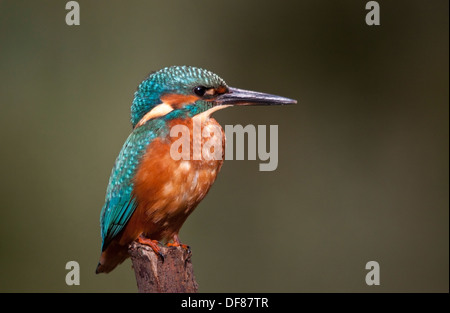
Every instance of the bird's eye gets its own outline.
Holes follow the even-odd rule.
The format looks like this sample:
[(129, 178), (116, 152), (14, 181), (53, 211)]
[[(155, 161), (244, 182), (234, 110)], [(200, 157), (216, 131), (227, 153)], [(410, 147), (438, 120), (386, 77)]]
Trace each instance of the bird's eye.
[(195, 94), (201, 97), (204, 96), (204, 95), (207, 90), (208, 89), (204, 86), (198, 86), (193, 89), (193, 90)]

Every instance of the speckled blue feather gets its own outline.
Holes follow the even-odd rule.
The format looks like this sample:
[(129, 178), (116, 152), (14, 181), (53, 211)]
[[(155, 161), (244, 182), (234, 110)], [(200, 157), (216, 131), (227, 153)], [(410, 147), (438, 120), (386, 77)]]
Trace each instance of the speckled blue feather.
[(111, 241), (123, 228), (126, 224), (136, 208), (137, 204), (133, 194), (133, 188), (134, 186), (133, 179), (137, 171), (140, 160), (145, 153), (149, 143), (157, 137), (167, 135), (167, 129), (164, 120), (160, 119), (156, 119), (150, 121), (144, 125), (135, 129), (129, 136), (123, 146), (116, 160), (110, 176), (109, 184), (106, 192), (105, 203), (102, 209), (100, 221), (101, 225), (102, 245), (102, 251), (106, 248)]

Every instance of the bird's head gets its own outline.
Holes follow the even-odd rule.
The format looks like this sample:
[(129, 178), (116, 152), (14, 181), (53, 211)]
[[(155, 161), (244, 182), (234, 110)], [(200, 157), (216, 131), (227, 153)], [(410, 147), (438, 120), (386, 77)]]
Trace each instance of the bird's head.
[(210, 71), (199, 68), (188, 66), (171, 66), (150, 74), (139, 86), (134, 98), (131, 109), (131, 121), (134, 127), (139, 126), (151, 119), (169, 114), (173, 116), (187, 116), (192, 117), (198, 114), (205, 112), (211, 113), (217, 110), (233, 105), (279, 105), (296, 103), (296, 101), (291, 99), (263, 93), (228, 87), (224, 80)]

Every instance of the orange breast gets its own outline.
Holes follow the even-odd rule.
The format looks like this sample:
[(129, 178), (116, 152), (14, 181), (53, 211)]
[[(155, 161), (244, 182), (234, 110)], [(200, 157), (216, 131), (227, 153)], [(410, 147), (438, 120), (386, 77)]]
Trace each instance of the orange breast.
[[(214, 143), (222, 145), (222, 158), (218, 160), (212, 160), (204, 153), (199, 160), (194, 160), (193, 119), (171, 121), (169, 126), (184, 125), (190, 130), (191, 156), (189, 160), (174, 160), (170, 153), (171, 145), (180, 138), (168, 136), (164, 139), (156, 139), (149, 145), (136, 174), (134, 188), (134, 193), (137, 199), (138, 206), (125, 228), (120, 240), (120, 244), (126, 244), (134, 240), (142, 233), (149, 238), (157, 240), (170, 240), (180, 229), (185, 220), (207, 193), (214, 182), (223, 162), (225, 147), (225, 135), (219, 124), (214, 119), (210, 118), (202, 121), (201, 126), (203, 133), (201, 140), (202, 146)], [(221, 132), (220, 136), (215, 136), (207, 130), (212, 127), (219, 127)]]

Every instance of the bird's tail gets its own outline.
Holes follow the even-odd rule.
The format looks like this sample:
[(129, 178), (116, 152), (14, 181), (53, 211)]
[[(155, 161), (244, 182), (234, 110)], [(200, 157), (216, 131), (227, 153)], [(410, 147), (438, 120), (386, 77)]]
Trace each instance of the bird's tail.
[(121, 245), (114, 241), (109, 244), (106, 250), (103, 251), (100, 257), (100, 259), (96, 269), (96, 274), (103, 273), (108, 273), (112, 271), (116, 266), (120, 264), (129, 257), (128, 250), (127, 246)]

